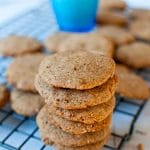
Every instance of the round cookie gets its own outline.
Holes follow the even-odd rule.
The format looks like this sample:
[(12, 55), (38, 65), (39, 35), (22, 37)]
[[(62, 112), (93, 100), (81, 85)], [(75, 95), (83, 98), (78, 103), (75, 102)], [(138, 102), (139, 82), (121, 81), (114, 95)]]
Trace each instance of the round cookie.
[(7, 79), (9, 83), (13, 85), (17, 88), (21, 90), (35, 92), (37, 92), (34, 85), (35, 75), (37, 74), (39, 65), (42, 60), (44, 57), (44, 55), (42, 54), (32, 54), (28, 55), (27, 55), (20, 57), (16, 58), (10, 65), (8, 68), (7, 73)]
[(4, 106), (9, 100), (10, 96), (10, 94), (8, 90), (4, 85), (0, 85), (0, 108)]
[(124, 26), (128, 23), (128, 19), (125, 14), (124, 14), (120, 12), (112, 11), (105, 10), (101, 10), (98, 12), (97, 19), (97, 23), (106, 25), (107, 24), (120, 26)]
[(71, 35), (73, 35), (71, 33), (61, 32), (57, 32), (47, 38), (45, 41), (45, 45), (48, 50), (48, 51), (53, 52), (57, 52), (58, 51), (58, 47), (60, 43), (64, 43), (62, 42)]
[(39, 42), (34, 39), (30, 37), (24, 36), (20, 36), (12, 35), (10, 36), (9, 36), (5, 38), (0, 41), (0, 54), (4, 55), (5, 56), (18, 56), (30, 53), (34, 53), (42, 51), (43, 47)]
[(136, 42), (132, 43), (128, 45), (124, 45), (118, 48), (118, 50), (116, 52), (116, 58), (121, 62), (134, 68), (143, 68), (150, 67), (150, 45), (143, 42)]
[[(121, 67), (124, 68), (125, 68), (125, 66), (119, 65), (119, 68), (117, 64), (116, 71), (116, 72), (119, 78), (119, 83), (117, 88), (116, 93), (124, 97), (136, 99), (148, 99), (149, 97), (149, 88), (146, 82), (139, 76), (135, 74), (129, 70), (129, 71), (125, 71), (125, 69), (120, 69)], [(126, 69), (127, 70), (127, 67)]]
[(87, 33), (89, 34), (77, 34), (73, 36), (68, 37), (68, 38), (61, 43), (60, 44), (58, 47), (58, 50), (61, 51), (67, 51), (65, 50), (74, 52), (81, 51), (92, 51), (99, 52), (110, 57), (113, 57), (114, 49), (114, 45), (110, 39), (109, 41), (109, 39), (99, 35), (96, 33), (89, 33), (91, 34)]
[(68, 89), (51, 87), (46, 84), (41, 78), (39, 75), (36, 76), (35, 85), (37, 89), (41, 95), (45, 99), (46, 103), (50, 104), (51, 103), (56, 107), (58, 107), (66, 109), (81, 109), (86, 108), (90, 106), (94, 106), (108, 101), (114, 94), (117, 86), (118, 80), (117, 76), (116, 75), (109, 79), (108, 80), (108, 81), (100, 86), (87, 90), (82, 90)]
[(106, 26), (100, 27), (99, 32), (99, 34), (109, 38), (113, 41), (114, 41), (114, 43), (118, 46), (125, 44), (127, 44), (133, 42), (135, 39), (133, 35), (129, 32), (119, 27), (115, 26), (108, 25)]
[(99, 86), (106, 82), (109, 78), (113, 76), (115, 71), (115, 63), (112, 59), (98, 53), (89, 52), (85, 52), (81, 52), (73, 53), (61, 52), (45, 58), (40, 65), (39, 70), (39, 74), (43, 80), (44, 81), (49, 85), (51, 85), (57, 87), (68, 88), (73, 89), (77, 89), (81, 90), (95, 88), (93, 87)]
[(47, 144), (51, 144), (52, 142), (57, 144), (61, 144), (61, 145), (73, 147), (82, 146), (89, 144), (93, 144), (99, 142), (107, 136), (110, 131), (110, 127), (108, 126), (104, 128), (97, 132), (85, 133), (80, 135), (76, 135), (65, 132), (59, 128), (56, 127), (48, 123), (48, 118), (42, 116), (41, 117), (40, 112), (37, 117), (37, 123), (39, 127), (41, 136), (44, 143)]
[(132, 21), (129, 25), (129, 29), (131, 32), (136, 38), (148, 41), (150, 41), (150, 21), (146, 20), (135, 20), (137, 21)]
[(100, 122), (109, 116), (112, 112), (114, 108), (115, 104), (115, 98), (113, 98), (115, 97), (111, 98), (108, 102), (100, 104), (101, 105), (92, 106), (94, 107), (89, 107), (85, 109), (71, 110), (66, 110), (61, 108), (55, 107), (52, 105), (48, 105), (49, 109), (48, 108), (49, 113), (53, 113), (68, 120), (80, 122), (87, 124), (92, 124)]
[(44, 104), (44, 101), (42, 97), (41, 99), (41, 96), (37, 94), (26, 92), (18, 90), (17, 91), (16, 89), (12, 91), (11, 96), (11, 106), (14, 111), (19, 114), (26, 116), (31, 116), (35, 115), (39, 112), (41, 108)]
[(112, 117), (112, 115), (110, 115), (106, 118), (100, 122), (98, 123), (90, 124), (86, 124), (78, 122), (71, 121), (63, 118), (59, 116), (52, 113), (49, 113), (48, 115), (48, 110), (49, 108), (46, 104), (41, 110), (39, 113), (42, 119), (42, 117), (47, 117), (48, 119), (48, 124), (51, 124), (55, 126), (68, 133), (77, 135), (82, 134), (89, 132), (96, 132), (100, 131), (100, 130), (105, 128), (106, 126), (110, 126)]

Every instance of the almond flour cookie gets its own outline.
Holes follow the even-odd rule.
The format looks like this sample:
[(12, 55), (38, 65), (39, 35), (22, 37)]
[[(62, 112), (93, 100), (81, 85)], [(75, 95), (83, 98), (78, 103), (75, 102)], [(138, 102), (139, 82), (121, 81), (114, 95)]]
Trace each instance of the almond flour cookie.
[(0, 85), (0, 108), (4, 106), (9, 100), (10, 96), (10, 94), (8, 90), (4, 85)]
[(58, 107), (66, 109), (81, 109), (86, 108), (90, 106), (94, 106), (108, 101), (114, 94), (117, 86), (118, 80), (117, 76), (116, 75), (109, 79), (108, 80), (108, 81), (100, 86), (96, 87), (92, 89), (86, 90), (82, 90), (68, 89), (51, 87), (46, 84), (41, 78), (38, 74), (35, 81), (35, 85), (41, 96), (45, 98), (46, 102), (46, 103), (50, 104), (51, 103), (56, 107)]
[(103, 26), (105, 27), (100, 27), (99, 32), (99, 34), (107, 37), (111, 39), (113, 40), (111, 41), (114, 41), (116, 45), (120, 46), (121, 45), (130, 43), (134, 41), (135, 39), (133, 35), (129, 32), (119, 27), (113, 26)]
[(32, 37), (20, 36), (12, 35), (10, 36), (9, 36), (5, 38), (0, 41), (0, 54), (4, 55), (5, 56), (19, 56), (30, 53), (34, 53), (42, 51), (43, 47), (39, 42), (34, 39), (30, 38)]
[(104, 24), (104, 25), (107, 24), (120, 26), (124, 26), (128, 23), (128, 19), (127, 19), (126, 15), (120, 12), (115, 11), (101, 10), (98, 12), (97, 19), (97, 23)]
[(148, 41), (150, 41), (150, 21), (146, 20), (135, 20), (137, 21), (132, 21), (129, 26), (129, 29), (131, 32), (136, 38)]
[(14, 111), (19, 114), (26, 116), (33, 116), (37, 114), (40, 110), (43, 105), (44, 105), (44, 101), (42, 97), (40, 95), (28, 92), (21, 91), (16, 89), (14, 89), (11, 94), (11, 106)]
[(92, 106), (94, 107), (89, 107), (85, 109), (71, 110), (66, 110), (61, 108), (55, 107), (54, 106), (49, 104), (48, 106), (49, 108), (48, 110), (50, 114), (53, 113), (68, 120), (75, 121), (87, 124), (92, 124), (101, 122), (103, 120), (111, 114), (114, 108), (115, 104), (115, 98), (113, 98), (115, 97), (111, 98), (108, 102), (100, 104), (101, 105)]
[(106, 82), (109, 78), (113, 76), (115, 71), (115, 63), (112, 59), (102, 55), (98, 53), (89, 52), (69, 53), (65, 52), (61, 52), (45, 58), (40, 65), (39, 72), (40, 77), (41, 76), (42, 80), (46, 82), (49, 85), (53, 85), (51, 86), (66, 88), (83, 90), (86, 89), (90, 89), (101, 85)]
[(130, 67), (137, 68), (143, 68), (150, 67), (150, 45), (143, 42), (135, 42), (128, 45), (126, 45), (119, 47), (119, 48), (116, 52), (116, 58), (121, 62), (130, 66)]
[[(119, 68), (117, 64), (116, 71), (116, 72), (119, 78), (119, 83), (117, 88), (116, 93), (120, 95), (128, 98), (139, 99), (148, 99), (149, 97), (149, 88), (146, 82), (139, 76), (135, 74), (129, 70), (128, 72), (124, 70), (125, 71), (121, 71), (124, 69), (120, 69), (121, 67), (125, 68), (125, 66), (119, 65)], [(127, 68), (126, 69), (127, 71)]]
[(109, 126), (106, 127), (97, 132), (85, 133), (80, 135), (76, 135), (65, 132), (59, 128), (56, 127), (48, 123), (48, 118), (44, 117), (41, 118), (40, 113), (37, 117), (37, 123), (39, 127), (41, 136), (44, 143), (47, 144), (51, 144), (52, 142), (58, 144), (60, 144), (66, 146), (72, 147), (83, 146), (89, 144), (93, 144), (99, 142), (105, 138), (109, 132), (110, 128)]
[(17, 88), (21, 90), (27, 91), (36, 92), (36, 90), (34, 84), (35, 76), (38, 71), (38, 68), (40, 63), (44, 57), (44, 55), (40, 54), (34, 54), (30, 55), (26, 55), (21, 57), (16, 58), (8, 68), (7, 73), (7, 79), (9, 83), (13, 85)]
[(100, 122), (98, 123), (90, 124), (86, 124), (78, 122), (71, 121), (63, 118), (59, 116), (52, 113), (49, 113), (48, 115), (48, 110), (49, 108), (46, 104), (41, 110), (39, 113), (40, 118), (43, 120), (42, 118), (44, 117), (48, 118), (48, 124), (51, 124), (55, 126), (68, 133), (77, 135), (82, 134), (89, 132), (96, 132), (101, 131), (99, 130), (106, 128), (104, 127), (110, 126), (111, 122), (112, 116), (110, 115), (106, 118)]

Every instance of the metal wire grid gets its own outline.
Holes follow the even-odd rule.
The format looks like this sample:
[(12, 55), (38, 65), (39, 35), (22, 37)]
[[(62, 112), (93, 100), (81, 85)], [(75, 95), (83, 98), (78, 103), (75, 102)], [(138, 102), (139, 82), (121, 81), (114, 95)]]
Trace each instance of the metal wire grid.
[[(4, 108), (0, 110), (0, 150), (29, 150), (34, 148), (34, 150), (51, 150), (54, 148), (46, 146), (41, 142), (36, 123), (34, 118), (29, 118), (18, 115), (10, 109), (9, 105)], [(46, 36), (58, 29), (55, 23), (55, 19), (53, 19), (53, 14), (47, 3), (43, 3), (39, 8), (35, 8), (29, 12), (17, 17), (6, 24), (0, 26), (0, 36), (1, 38), (11, 34), (27, 35), (35, 37), (39, 39), (39, 40), (43, 40)], [(105, 145), (104, 150), (120, 150), (122, 147), (125, 141), (129, 140), (132, 134), (134, 127), (135, 123), (143, 108), (146, 103), (145, 101), (130, 100), (117, 96), (116, 109), (115, 107), (113, 118), (114, 122), (113, 127), (113, 131), (110, 138), (109, 142)], [(12, 58), (7, 58), (0, 56), (0, 83), (7, 84), (5, 77), (5, 71), (7, 67), (12, 60)], [(123, 120), (125, 120), (125, 130), (122, 131)]]

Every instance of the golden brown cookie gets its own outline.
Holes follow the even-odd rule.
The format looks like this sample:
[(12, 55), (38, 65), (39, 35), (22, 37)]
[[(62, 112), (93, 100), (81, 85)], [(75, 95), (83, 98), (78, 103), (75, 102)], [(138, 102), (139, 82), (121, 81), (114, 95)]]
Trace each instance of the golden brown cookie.
[(52, 113), (49, 113), (48, 115), (48, 110), (49, 108), (46, 104), (41, 110), (39, 114), (42, 117), (47, 117), (48, 119), (48, 124), (51, 124), (55, 126), (68, 133), (77, 135), (82, 134), (89, 132), (97, 132), (106, 127), (106, 126), (110, 126), (111, 122), (112, 115), (110, 115), (106, 118), (100, 122), (98, 123), (90, 124), (86, 124), (78, 122), (71, 121), (63, 118), (59, 116)]
[(41, 108), (44, 104), (44, 100), (43, 99), (40, 95), (28, 92), (21, 91), (16, 89), (14, 89), (11, 94), (11, 106), (14, 111), (19, 114), (26, 116), (31, 116), (35, 115), (39, 112)]
[(47, 144), (51, 144), (53, 142), (57, 144), (60, 144), (66, 146), (73, 146), (71, 147), (83, 146), (89, 144), (93, 144), (99, 142), (105, 138), (108, 134), (110, 131), (110, 126), (106, 126), (106, 127), (102, 129), (97, 132), (95, 132), (85, 133), (80, 135), (76, 135), (65, 132), (59, 128), (56, 127), (50, 124), (49, 124), (48, 120), (49, 119), (44, 116), (41, 116), (41, 113), (39, 113), (37, 117), (37, 123), (39, 127), (41, 136), (44, 143)]
[(118, 48), (118, 50), (116, 52), (116, 58), (121, 62), (134, 68), (143, 68), (150, 67), (150, 45), (143, 42), (136, 42), (126, 45), (124, 45)]
[(137, 21), (132, 21), (129, 25), (129, 29), (131, 32), (136, 38), (148, 41), (150, 41), (150, 21), (146, 20), (135, 20)]
[(30, 53), (34, 53), (42, 51), (43, 47), (39, 42), (34, 39), (30, 37), (22, 36), (13, 35), (9, 36), (5, 38), (0, 41), (0, 54), (4, 55), (5, 56), (18, 56)]
[(100, 8), (104, 9), (113, 10), (122, 10), (126, 9), (127, 5), (125, 1), (121, 0), (100, 0)]
[(86, 108), (90, 106), (94, 106), (108, 101), (114, 94), (117, 86), (118, 80), (117, 76), (116, 75), (109, 79), (108, 80), (107, 82), (100, 86), (96, 87), (92, 89), (86, 90), (79, 90), (71, 89), (57, 88), (50, 86), (42, 80), (40, 76), (38, 75), (36, 76), (35, 85), (41, 96), (45, 98), (47, 104), (51, 103), (56, 107), (58, 107), (66, 109), (81, 109)]
[(20, 57), (16, 58), (8, 68), (7, 73), (7, 79), (9, 83), (13, 85), (17, 88), (21, 90), (28, 91), (36, 92), (36, 90), (34, 84), (35, 76), (38, 71), (38, 68), (40, 63), (44, 57), (44, 55), (42, 54), (29, 54), (31, 55), (27, 55)]
[(110, 115), (112, 112), (114, 108), (115, 104), (115, 98), (113, 98), (115, 97), (111, 98), (108, 102), (100, 104), (101, 105), (92, 106), (94, 107), (89, 107), (85, 109), (68, 110), (62, 109), (63, 108), (54, 107), (54, 106), (49, 104), (48, 106), (50, 108), (48, 109), (49, 113), (53, 113), (59, 116), (69, 120), (74, 121), (81, 122), (87, 124), (92, 124), (100, 122)]
[(115, 44), (119, 46), (120, 45), (127, 44), (133, 42), (135, 39), (133, 35), (129, 32), (121, 28), (120, 27), (107, 25), (107, 26), (100, 27), (99, 32), (99, 34), (107, 37), (111, 39), (115, 42)]
[(10, 94), (8, 90), (4, 85), (0, 85), (0, 108), (4, 106), (9, 100), (10, 96)]
[(116, 71), (116, 72), (119, 78), (119, 83), (117, 88), (116, 93), (124, 97), (136, 99), (141, 99), (145, 100), (149, 98), (149, 88), (146, 82), (139, 76), (135, 74), (129, 70), (128, 72), (126, 67), (126, 69), (120, 69), (122, 68), (120, 67), (125, 68), (125, 66), (119, 65), (119, 68), (117, 64)]
[(128, 23), (128, 19), (126, 15), (120, 12), (115, 11), (101, 10), (98, 12), (97, 19), (97, 23), (105, 25), (109, 24), (111, 25), (124, 26)]
[(49, 85), (51, 85), (57, 87), (67, 88), (74, 89), (79, 89), (81, 90), (95, 88), (93, 87), (99, 86), (106, 82), (109, 78), (113, 76), (115, 71), (115, 65), (114, 60), (98, 53), (88, 52), (81, 52), (73, 53), (61, 52), (45, 58), (40, 65), (39, 72), (39, 74), (43, 80), (44, 81)]

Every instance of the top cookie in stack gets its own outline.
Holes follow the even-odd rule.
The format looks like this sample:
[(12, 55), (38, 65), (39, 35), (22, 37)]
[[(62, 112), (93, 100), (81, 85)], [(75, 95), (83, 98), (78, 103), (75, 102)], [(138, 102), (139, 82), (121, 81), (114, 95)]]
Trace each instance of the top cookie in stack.
[(110, 58), (99, 53), (91, 52), (78, 51), (75, 53), (61, 52), (45, 58), (40, 65), (39, 72), (36, 78), (35, 85), (40, 94), (46, 99), (46, 103), (45, 107), (41, 110), (37, 117), (37, 121), (43, 141), (47, 144), (54, 144), (57, 149), (65, 149), (69, 150), (74, 149), (86, 149), (88, 150), (90, 146), (92, 149), (97, 150), (104, 145), (108, 137), (110, 132), (111, 118), (113, 110), (115, 103), (114, 95), (116, 87), (117, 81), (117, 77), (114, 75), (115, 71), (115, 65), (114, 61)]

